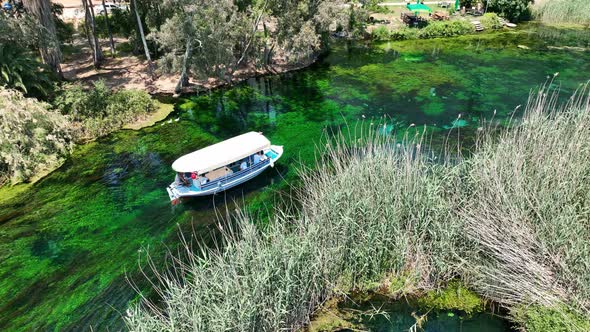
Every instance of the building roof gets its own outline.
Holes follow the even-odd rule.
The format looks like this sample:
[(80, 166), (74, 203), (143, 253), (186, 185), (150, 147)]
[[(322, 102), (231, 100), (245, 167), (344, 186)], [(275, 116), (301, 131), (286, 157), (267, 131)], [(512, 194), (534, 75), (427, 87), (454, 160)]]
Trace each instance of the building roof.
[(196, 172), (200, 174), (206, 173), (234, 162), (254, 154), (262, 150), (270, 148), (270, 142), (265, 136), (260, 133), (254, 132), (249, 132), (201, 149), (183, 156), (179, 158), (172, 164), (172, 168), (177, 172)]

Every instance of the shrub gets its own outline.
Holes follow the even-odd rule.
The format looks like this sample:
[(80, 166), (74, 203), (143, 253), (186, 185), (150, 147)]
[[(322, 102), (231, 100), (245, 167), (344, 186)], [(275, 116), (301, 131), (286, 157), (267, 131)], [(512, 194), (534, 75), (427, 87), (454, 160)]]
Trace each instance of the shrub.
[(530, 10), (529, 6), (534, 0), (488, 0), (488, 10), (494, 12), (499, 13), (503, 17), (515, 22), (530, 19)]
[(418, 29), (407, 27), (403, 27), (399, 29), (392, 30), (390, 34), (390, 38), (393, 40), (407, 40), (416, 39), (418, 35)]
[(480, 19), (480, 21), (484, 28), (487, 29), (492, 30), (497, 29), (501, 29), (503, 26), (498, 15), (494, 13), (485, 13)]
[(520, 306), (513, 309), (510, 313), (514, 321), (524, 328), (528, 332), (543, 332), (547, 331), (558, 332), (585, 331), (590, 331), (590, 317), (586, 317), (574, 312), (565, 306), (561, 305), (552, 307), (545, 307), (536, 305), (530, 306)]
[(475, 31), (474, 25), (465, 20), (454, 20), (452, 21), (441, 21), (431, 22), (424, 28), (420, 29), (418, 33), (418, 37), (423, 39), (443, 37), (451, 37), (455, 36), (464, 35)]
[[(128, 38), (135, 33), (134, 19), (129, 11), (117, 9), (112, 9), (114, 10), (109, 10), (109, 22), (111, 30), (114, 36), (118, 36)], [(96, 15), (95, 20), (98, 36), (102, 38), (109, 38), (106, 22), (106, 15)]]
[(48, 104), (40, 102), (33, 98), (25, 98), (20, 92), (0, 87), (0, 185), (8, 182), (15, 183), (28, 180), (36, 174), (59, 164), (68, 153), (71, 147), (70, 132), (67, 119), (59, 113), (51, 110)]
[(155, 110), (155, 106), (150, 96), (145, 91), (131, 90), (122, 90), (113, 92), (105, 85), (103, 81), (94, 82), (94, 88), (87, 91), (79, 84), (65, 85), (56, 99), (54, 103), (59, 110), (64, 114), (69, 115), (73, 121), (77, 123), (76, 127), (75, 136), (77, 140), (83, 140), (90, 139), (107, 134), (112, 131), (119, 128), (125, 124)]
[(387, 26), (380, 25), (371, 32), (371, 35), (372, 39), (380, 41), (385, 41), (390, 39), (390, 31)]
[(41, 63), (28, 51), (13, 43), (4, 44), (0, 42), (0, 86), (6, 86), (7, 88), (16, 89), (28, 95), (38, 97), (46, 97), (52, 89), (51, 76), (45, 66)]

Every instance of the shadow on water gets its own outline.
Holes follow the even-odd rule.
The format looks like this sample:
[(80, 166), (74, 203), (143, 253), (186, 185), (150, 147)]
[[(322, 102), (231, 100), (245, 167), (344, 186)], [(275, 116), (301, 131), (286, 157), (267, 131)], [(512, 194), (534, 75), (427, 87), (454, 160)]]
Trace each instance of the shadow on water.
[[(403, 133), (409, 128), (428, 126), (428, 136), (438, 145), (449, 137), (471, 145), (482, 119), (494, 118), (501, 126), (518, 104), (525, 104), (529, 91), (558, 71), (558, 82), (565, 95), (589, 78), (590, 55), (570, 48), (556, 49), (539, 42), (537, 37), (528, 32), (491, 34), (451, 39), (375, 44), (336, 43), (329, 55), (309, 69), (276, 76), (252, 79), (231, 89), (222, 89), (181, 99), (169, 118), (151, 127), (136, 131), (124, 130), (77, 148), (61, 168), (33, 186), (0, 190), (0, 330), (80, 330), (91, 326), (96, 330), (119, 330), (122, 326), (121, 315), (136, 295), (126, 281), (126, 275), (141, 281), (137, 259), (148, 250), (154, 261), (163, 262), (168, 252), (178, 247), (180, 231), (197, 231), (196, 238), (213, 238), (219, 216), (240, 206), (264, 208), (291, 185), (298, 185), (296, 171), (300, 165), (313, 165), (318, 144), (331, 131), (364, 122), (387, 123), (386, 134)], [(171, 207), (165, 188), (175, 176), (169, 165), (179, 156), (250, 130), (263, 132), (274, 144), (285, 145), (285, 153), (276, 166), (250, 182), (215, 197), (195, 199), (175, 208)], [(559, 46), (558, 34), (551, 33), (551, 46)], [(529, 49), (518, 48), (521, 43)]]

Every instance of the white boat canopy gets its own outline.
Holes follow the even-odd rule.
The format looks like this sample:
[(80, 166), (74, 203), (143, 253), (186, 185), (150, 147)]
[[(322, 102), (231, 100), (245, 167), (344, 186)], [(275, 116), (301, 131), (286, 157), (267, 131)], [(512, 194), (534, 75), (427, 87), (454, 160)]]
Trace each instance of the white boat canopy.
[(201, 149), (183, 156), (178, 159), (172, 164), (172, 168), (177, 172), (196, 172), (200, 174), (206, 173), (224, 166), (254, 154), (260, 151), (270, 148), (270, 142), (263, 134), (256, 132), (249, 132)]

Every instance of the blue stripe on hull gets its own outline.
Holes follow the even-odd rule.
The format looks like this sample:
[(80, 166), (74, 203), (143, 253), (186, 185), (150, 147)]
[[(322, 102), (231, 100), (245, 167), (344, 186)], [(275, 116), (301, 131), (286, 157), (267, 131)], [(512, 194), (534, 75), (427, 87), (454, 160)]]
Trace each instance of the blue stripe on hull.
[[(241, 184), (257, 176), (270, 166), (271, 166), (271, 158), (268, 159), (246, 169), (225, 176), (210, 182), (204, 185), (200, 188), (193, 186), (187, 187), (181, 186), (179, 187), (173, 182), (167, 189), (171, 202), (183, 197), (194, 197), (212, 195), (226, 190)], [(272, 163), (276, 162), (282, 155), (282, 149), (278, 151), (271, 151), (273, 154)]]

